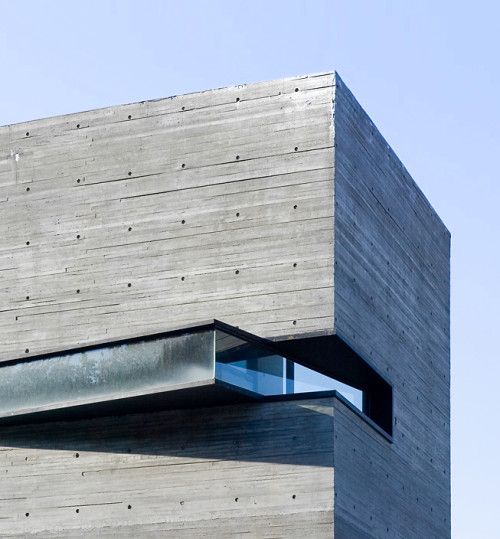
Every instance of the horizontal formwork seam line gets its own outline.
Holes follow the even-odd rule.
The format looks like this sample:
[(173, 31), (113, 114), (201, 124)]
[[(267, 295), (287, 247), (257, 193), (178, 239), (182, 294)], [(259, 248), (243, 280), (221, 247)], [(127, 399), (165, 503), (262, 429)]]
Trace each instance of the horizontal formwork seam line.
[[(153, 193), (148, 193), (126, 197), (120, 197), (108, 199), (106, 201), (118, 200), (122, 200), (141, 197), (159, 193), (181, 192), (187, 190), (208, 188), (221, 185), (241, 182), (258, 180), (271, 178), (312, 172), (324, 170), (333, 169), (333, 164), (329, 166), (303, 169), (273, 174), (245, 177), (240, 179), (221, 182), (203, 184), (177, 188)], [(168, 175), (173, 176), (174, 174), (179, 176), (190, 170), (194, 170), (194, 168), (190, 168), (183, 171), (174, 170), (170, 171), (163, 171), (137, 176), (132, 176), (95, 182), (88, 182), (78, 185), (78, 188), (83, 187), (89, 187), (95, 185), (103, 185), (120, 181), (131, 181), (144, 178), (157, 176), (159, 180), (162, 176)], [(275, 154), (269, 156), (259, 157), (254, 159), (265, 159), (289, 154)], [(326, 147), (324, 148), (313, 148), (302, 152), (303, 153), (332, 148)], [(290, 155), (296, 154), (301, 152), (291, 152)], [(220, 166), (219, 164), (207, 165), (208, 166)], [(54, 199), (45, 199), (52, 203)], [(73, 184), (67, 189), (74, 189)], [(236, 164), (236, 161), (231, 161), (230, 164)], [(53, 179), (48, 179), (44, 181), (53, 181)], [(31, 199), (40, 200), (32, 196)], [(314, 182), (305, 182), (309, 184)], [(59, 180), (64, 182), (64, 179)]]
[[(44, 141), (37, 144), (26, 144), (27, 141), (34, 140), (38, 137), (34, 135), (28, 139), (22, 138), (15, 141), (17, 146), (9, 145), (18, 148), (22, 143), (21, 151), (28, 150), (36, 154), (45, 149), (50, 149), (60, 138), (68, 147), (68, 152), (75, 148), (82, 147), (82, 141), (85, 148), (94, 147), (98, 148), (102, 145), (119, 145), (125, 142), (134, 140), (140, 143), (151, 140), (159, 134), (168, 135), (199, 130), (201, 126), (215, 129), (235, 125), (235, 127), (223, 130), (232, 133), (240, 133), (242, 129), (237, 129), (236, 125), (241, 122), (254, 123), (259, 119), (269, 119), (277, 121), (269, 121), (261, 126), (270, 129), (282, 125), (283, 122), (278, 119), (283, 115), (293, 116), (296, 112), (291, 103), (287, 103), (287, 108), (280, 111), (273, 109), (256, 114), (251, 110), (246, 110), (246, 115), (236, 114), (237, 110), (233, 109), (226, 111), (226, 116), (222, 119), (216, 119), (211, 117), (199, 119), (194, 115), (190, 123), (160, 125), (157, 120), (149, 130), (136, 133), (126, 133), (117, 135), (110, 131), (111, 127), (119, 124), (105, 123), (96, 125), (92, 134), (98, 138), (92, 141), (87, 141), (74, 137), (68, 140), (72, 135), (72, 131), (66, 131), (59, 133), (46, 133)], [(313, 101), (306, 104), (308, 112), (316, 114), (319, 120), (321, 116), (320, 111), (331, 102), (326, 99), (321, 101)], [(300, 129), (314, 126), (311, 119), (304, 118), (305, 108), (300, 111), (305, 122), (296, 127)], [(144, 117), (144, 121), (154, 122), (154, 116)], [(285, 130), (294, 129), (292, 125)], [(53, 158), (57, 157), (54, 153)]]
[[(86, 252), (104, 249), (117, 248), (132, 245), (138, 245), (169, 240), (173, 238), (170, 236), (163, 238), (157, 238), (145, 241), (131, 242), (122, 244), (106, 245), (98, 247), (93, 247), (86, 249)], [(231, 233), (238, 230), (248, 230), (256, 227), (241, 227), (237, 228), (234, 228), (228, 231), (221, 231), (199, 232), (192, 234), (185, 234), (181, 236), (175, 236), (176, 239), (182, 238), (197, 237), (207, 235), (211, 235), (216, 233), (225, 234)], [(334, 215), (328, 215), (320, 217), (315, 217), (291, 221), (286, 222), (293, 222), (302, 223), (327, 219), (331, 219)], [(252, 238), (246, 238), (245, 241), (248, 241), (252, 239), (259, 239), (260, 236)], [(185, 250), (191, 250), (193, 247), (186, 247)], [(183, 249), (176, 249), (177, 252)]]
[[(247, 226), (233, 227), (226, 230), (211, 230), (204, 232), (185, 233), (177, 235), (171, 235), (158, 238), (153, 238), (118, 244), (105, 245), (98, 247), (87, 247), (85, 250), (86, 253), (110, 247), (121, 247), (139, 245), (146, 245), (160, 241), (166, 241), (187, 239), (202, 236), (212, 235), (215, 237), (240, 231), (246, 231), (250, 232), (257, 229), (262, 230), (270, 227), (267, 225), (256, 225), (248, 224)], [(271, 223), (275, 226), (282, 225), (286, 225), (299, 224), (312, 221), (319, 221), (333, 218), (332, 214), (328, 214), (318, 217), (287, 220)], [(48, 251), (54, 252), (52, 245), (48, 244), (39, 244), (35, 246), (38, 252), (41, 252), (43, 247), (49, 247)], [(183, 230), (190, 231), (202, 228), (207, 228), (208, 224), (196, 226), (186, 226)], [(72, 246), (74, 242), (68, 238), (65, 242), (58, 245), (58, 248)], [(184, 250), (191, 250), (194, 246), (181, 247), (176, 248), (176, 252), (181, 252)], [(244, 241), (259, 240), (263, 236), (253, 236), (251, 237), (246, 237)], [(48, 275), (66, 274), (68, 272), (61, 270), (50, 272)], [(70, 233), (57, 233), (54, 238), (67, 236)], [(17, 250), (22, 251), (26, 249), (23, 245), (19, 245)], [(247, 219), (246, 222), (258, 222), (258, 219)], [(7, 247), (4, 252), (12, 252), (12, 247)], [(97, 226), (90, 230), (99, 230)], [(13, 269), (19, 269), (17, 268), (7, 268), (5, 271)], [(309, 200), (314, 200), (319, 197), (316, 197)], [(165, 223), (165, 229), (169, 225)], [(0, 249), (0, 257), (3, 253)], [(269, 237), (277, 236), (272, 234)], [(20, 276), (17, 280), (23, 279)], [(74, 257), (77, 259), (82, 257)]]
[[(285, 290), (277, 292), (264, 292), (250, 293), (244, 292), (241, 294), (232, 295), (224, 298), (216, 298), (219, 303), (236, 300), (244, 298), (255, 298), (261, 296), (267, 297), (275, 295), (281, 295), (290, 294), (290, 292), (309, 292), (317, 290), (331, 290), (332, 286), (324, 286), (320, 287), (314, 287), (298, 289), (294, 288), (291, 290)], [(145, 306), (141, 309), (128, 309), (128, 312), (144, 310), (165, 309), (180, 306), (200, 305), (200, 304), (213, 302), (213, 299), (204, 299), (199, 301), (192, 301), (188, 303), (184, 302), (178, 303), (171, 303), (154, 306), (149, 305)], [(150, 296), (143, 296), (145, 297), (157, 299), (159, 295), (155, 294)], [(105, 296), (113, 295), (113, 293), (104, 293)], [(131, 302), (123, 302), (127, 304)]]
[[(80, 303), (81, 299), (78, 304), (78, 308), (63, 309), (59, 308), (55, 311), (47, 311), (32, 313), (27, 312), (27, 313), (20, 312), (18, 316), (20, 318), (26, 316), (26, 317), (31, 316), (29, 317), (40, 315), (59, 313), (92, 309), (110, 307), (119, 307), (122, 303), (101, 304), (86, 306), (81, 306)], [(0, 310), (0, 312), (19, 311), (19, 308)], [(62, 302), (59, 304), (53, 304), (54, 306), (59, 305), (65, 305), (71, 302)], [(22, 309), (29, 312), (32, 308), (28, 307)], [(88, 300), (82, 300), (87, 302), (95, 300), (90, 299)], [(70, 303), (77, 303), (74, 301)]]
[[(251, 83), (238, 86), (230, 86), (208, 90), (191, 92), (189, 93), (151, 99), (149, 100), (123, 104), (118, 106), (122, 108), (129, 108), (135, 106), (147, 106), (154, 103), (173, 101), (175, 99), (188, 98), (192, 98), (196, 96), (203, 96), (210, 93), (214, 93), (224, 91), (243, 91), (253, 90), (253, 87), (258, 87), (261, 83)], [(10, 140), (12, 140), (12, 132), (13, 128), (23, 125), (31, 125), (35, 122), (57, 119), (63, 120), (64, 118), (68, 122), (80, 115), (84, 115), (90, 113), (104, 112), (116, 108), (116, 105), (110, 106), (59, 115), (52, 117), (42, 118), (32, 121), (28, 121), (0, 126), (0, 129), (9, 129)], [(318, 86), (301, 89), (302, 92), (313, 90), (331, 88), (334, 86), (332, 73), (321, 73), (323, 74), (300, 76), (302, 77), (293, 77), (282, 80), (269, 81), (278, 84), (289, 83), (291, 86), (293, 82), (316, 78), (332, 78), (332, 83), (325, 86)], [(294, 90), (289, 92), (282, 93), (282, 95), (294, 94)], [(267, 98), (271, 96), (266, 95), (261, 98)]]
[[(181, 110), (178, 109), (161, 113), (134, 117), (129, 120), (128, 118), (104, 124), (100, 124), (99, 127), (103, 125), (110, 125), (126, 123), (137, 120), (142, 120), (151, 118), (155, 118), (177, 114), (183, 114), (222, 107), (230, 105), (235, 105), (236, 101), (232, 100), (230, 101), (203, 106), (188, 108)], [(247, 102), (252, 102), (269, 99), (277, 98), (285, 96), (295, 96), (296, 92), (293, 90), (287, 92), (273, 93), (255, 97), (247, 98), (242, 97), (238, 102), (240, 104)], [(301, 89), (301, 93), (314, 91), (331, 88), (334, 86), (332, 85), (327, 85)], [(174, 96), (178, 99), (181, 100), (184, 95)], [(93, 126), (80, 127), (80, 130), (89, 128)], [(67, 132), (72, 132), (75, 130), (70, 128)], [(238, 106), (236, 105), (233, 110), (238, 110)], [(245, 92), (244, 87), (240, 91)], [(63, 135), (54, 135), (58, 137)], [(19, 139), (24, 141), (24, 138)]]
[[(82, 507), (93, 506), (110, 505), (114, 505), (126, 503), (123, 501), (116, 501), (114, 502), (104, 502), (88, 503), (84, 503), (73, 505), (52, 506), (48, 506), (44, 507), (44, 509), (61, 508)], [(56, 475), (54, 474), (48, 474), (51, 475)]]
[[(217, 298), (218, 302), (232, 301), (248, 297), (249, 298), (253, 298), (261, 296), (283, 295), (288, 294), (291, 292), (308, 292), (318, 290), (328, 290), (332, 288), (331, 286), (323, 286), (321, 287), (316, 287), (278, 291), (279, 292), (259, 292), (251, 294), (246, 292), (239, 295), (238, 294), (223, 298)], [(188, 303), (184, 302), (178, 303), (163, 303), (154, 306), (149, 305), (139, 309), (128, 308), (127, 312), (134, 312), (143, 310), (166, 309), (176, 307), (183, 305), (201, 305), (199, 304), (214, 302), (213, 298), (208, 298), (198, 301), (193, 301)], [(68, 303), (68, 302), (57, 303), (51, 302), (40, 302), (35, 306), (64, 305)], [(150, 295), (142, 295), (141, 298), (155, 299), (160, 302), (158, 294), (154, 294)], [(130, 305), (136, 302), (124, 301), (115, 306), (121, 306), (124, 304)], [(117, 295), (113, 292), (105, 293), (100, 295), (104, 296), (112, 296)], [(114, 305), (96, 305), (95, 308), (99, 308)], [(42, 313), (32, 313), (28, 316), (34, 316)], [(89, 306), (88, 309), (94, 308), (93, 306)], [(91, 299), (84, 301), (92, 301)], [(51, 314), (50, 312), (46, 314)], [(317, 317), (321, 318), (325, 317)]]
[[(258, 176), (247, 177), (237, 180), (231, 180), (231, 181), (197, 185), (188, 187), (181, 187), (164, 191), (158, 193), (180, 192), (185, 190), (198, 189), (233, 183), (270, 178), (295, 174), (301, 174), (314, 171), (330, 169), (334, 166), (327, 166), (307, 169), (303, 170)], [(79, 184), (77, 188), (82, 188), (122, 181), (130, 181), (148, 177), (156, 176), (160, 179), (161, 176), (176, 174), (180, 175), (192, 170), (216, 166), (221, 166), (227, 164), (236, 164), (236, 161), (230, 161), (228, 162), (218, 163), (185, 169), (185, 171), (161, 171), (153, 173), (141, 175), (129, 176), (113, 179), (94, 182), (87, 182), (83, 184)], [(323, 147), (319, 148), (313, 148), (299, 152), (290, 152), (283, 154), (275, 154), (266, 156), (262, 156), (250, 159), (241, 159), (237, 162), (243, 162), (251, 160), (265, 159), (285, 155), (291, 155), (332, 148), (330, 147)], [(131, 198), (136, 198), (149, 195), (147, 192), (146, 194), (134, 195), (126, 197), (121, 197), (113, 200), (119, 200)]]

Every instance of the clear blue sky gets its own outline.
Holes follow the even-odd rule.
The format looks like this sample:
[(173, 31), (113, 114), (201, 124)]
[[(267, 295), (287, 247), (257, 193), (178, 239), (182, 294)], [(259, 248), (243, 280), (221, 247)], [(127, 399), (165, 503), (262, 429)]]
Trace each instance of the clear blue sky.
[(391, 144), (452, 232), (452, 406), (453, 522), (455, 539), (499, 537), (498, 513), (500, 476), (499, 467), (500, 353), (499, 338), (500, 280), (500, 185), (497, 159), (500, 153), (500, 5), (493, 1), (437, 1), (276, 0), (90, 1), (0, 0), (0, 125), (69, 112), (223, 86), (334, 69), (338, 71)]

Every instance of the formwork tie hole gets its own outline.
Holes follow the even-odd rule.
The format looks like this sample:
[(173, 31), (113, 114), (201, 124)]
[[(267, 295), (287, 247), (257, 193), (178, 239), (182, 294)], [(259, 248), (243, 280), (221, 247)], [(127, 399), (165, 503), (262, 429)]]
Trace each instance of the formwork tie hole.
[(30, 191), (30, 187), (27, 187), (26, 190), (28, 193)]
[(132, 231), (132, 227), (128, 227), (128, 230), (129, 232)]
[(181, 168), (183, 168), (184, 169), (186, 165), (184, 164), (186, 163), (182, 163)]
[(297, 207), (299, 206), (295, 205), (294, 204), (293, 209), (297, 209)]
[(80, 510), (78, 508), (74, 511), (77, 513), (79, 513)]
[(78, 130), (80, 128), (80, 124), (78, 124), (76, 126)]
[(181, 110), (184, 111), (185, 111), (185, 106), (182, 106)]
[(298, 92), (299, 90), (299, 89), (297, 86), (295, 89), (295, 92)]
[(235, 502), (238, 502), (239, 498), (237, 496), (235, 499)]
[(240, 214), (238, 211), (236, 214), (236, 217), (239, 217), (240, 215)]
[(78, 295), (80, 293), (80, 289), (77, 289), (76, 292)]
[(75, 454), (75, 458), (79, 458), (79, 456), (80, 456), (78, 452), (76, 453)]
[(186, 222), (184, 219), (180, 222), (183, 224), (187, 223)]
[(29, 246), (30, 245), (30, 241), (26, 241), (26, 245)]
[(27, 517), (29, 517), (30, 513), (28, 512), (26, 512), (25, 515)]
[(81, 235), (80, 237), (80, 234), (77, 234), (76, 237), (76, 239), (80, 239)]
[(132, 509), (132, 506), (130, 504), (126, 507), (130, 510)]
[(29, 349), (27, 347), (25, 350), (25, 353), (29, 353)]
[(79, 177), (77, 180), (77, 183), (80, 183), (81, 181), (81, 180)]
[(297, 324), (297, 321), (295, 320), (293, 320), (292, 324), (295, 325)]
[(131, 176), (132, 175), (132, 171), (129, 171), (128, 174), (128, 176)]
[(131, 120), (132, 119), (132, 115), (128, 115), (128, 119)]
[(240, 101), (240, 97), (236, 97), (236, 102), (239, 102)]
[(27, 297), (26, 295), (26, 300), (29, 300), (30, 298), (29, 294)]
[(236, 155), (236, 160), (239, 160), (240, 158), (240, 156), (238, 155)]
[(29, 137), (29, 134), (31, 133), (27, 132), (26, 133), (26, 137)]
[(181, 278), (181, 281), (185, 281), (185, 277), (183, 275)]
[(295, 152), (297, 152), (299, 148), (298, 147), (297, 145), (294, 149)]
[(293, 263), (293, 267), (296, 268), (297, 267), (297, 263)]
[(240, 273), (239, 270), (235, 270), (235, 274), (238, 275)]
[(132, 285), (131, 283), (128, 283), (127, 286), (128, 287), (130, 288)]

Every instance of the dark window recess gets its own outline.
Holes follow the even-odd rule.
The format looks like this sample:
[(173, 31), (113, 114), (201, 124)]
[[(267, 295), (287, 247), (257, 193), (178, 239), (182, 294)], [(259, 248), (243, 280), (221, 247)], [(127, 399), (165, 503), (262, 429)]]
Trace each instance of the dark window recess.
[(364, 395), (363, 391), (305, 366), (263, 347), (239, 339), (229, 334), (218, 331), (216, 342), (217, 349), (216, 356), (216, 378), (225, 382), (263, 396), (288, 395), (317, 392), (331, 391), (335, 390), (357, 408), (363, 410)]
[(297, 361), (311, 369), (331, 377), (344, 384), (362, 392), (362, 408), (363, 413), (392, 437), (393, 407), (393, 392), (392, 387), (370, 364), (357, 354), (337, 336), (330, 336), (296, 339), (277, 343), (284, 354), (292, 355)]

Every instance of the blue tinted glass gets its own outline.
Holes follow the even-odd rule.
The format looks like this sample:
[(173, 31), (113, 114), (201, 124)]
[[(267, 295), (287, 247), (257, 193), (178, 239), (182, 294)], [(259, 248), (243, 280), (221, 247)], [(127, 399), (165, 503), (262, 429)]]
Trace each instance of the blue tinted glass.
[(225, 382), (262, 395), (283, 395), (335, 390), (342, 395), (360, 410), (362, 409), (363, 392), (283, 357), (272, 353), (263, 348), (244, 341), (236, 337), (218, 331), (216, 342), (216, 378)]
[(294, 366), (295, 371), (294, 382), (294, 393), (303, 393), (315, 391), (335, 390), (362, 411), (363, 401), (363, 392), (339, 381), (310, 369), (302, 365), (295, 363)]

